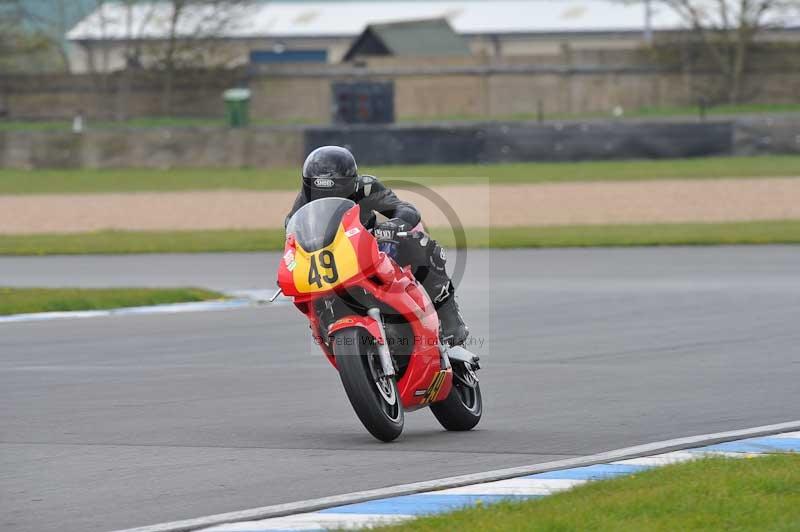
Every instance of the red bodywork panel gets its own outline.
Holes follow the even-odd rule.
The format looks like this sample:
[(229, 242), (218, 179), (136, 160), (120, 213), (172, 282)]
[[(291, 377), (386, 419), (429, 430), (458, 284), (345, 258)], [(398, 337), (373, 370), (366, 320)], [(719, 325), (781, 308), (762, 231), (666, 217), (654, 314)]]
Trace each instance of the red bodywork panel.
[(293, 235), (287, 235), (283, 258), (278, 270), (278, 284), (285, 295), (294, 297), (295, 306), (308, 317), (314, 339), (331, 363), (336, 367), (335, 356), (330, 345), (324, 342), (324, 336), (334, 337), (337, 332), (349, 327), (361, 327), (382, 343), (379, 326), (371, 317), (354, 314), (340, 317), (328, 328), (327, 335), (322, 334), (319, 321), (314, 308), (314, 302), (329, 295), (335, 291), (360, 287), (372, 294), (377, 300), (396, 310), (410, 325), (413, 337), (409, 339), (413, 345), (407, 368), (398, 382), (398, 388), (404, 408), (413, 410), (447, 397), (452, 385), (452, 369), (441, 370), (438, 333), (439, 325), (438, 317), (431, 301), (425, 291), (414, 278), (409, 269), (400, 267), (396, 262), (379, 251), (376, 240), (360, 223), (359, 210), (357, 204), (343, 216), (340, 231), (344, 231), (355, 252), (359, 272), (330, 290), (311, 293), (301, 293), (295, 283), (295, 272), (290, 267), (294, 262), (297, 245)]

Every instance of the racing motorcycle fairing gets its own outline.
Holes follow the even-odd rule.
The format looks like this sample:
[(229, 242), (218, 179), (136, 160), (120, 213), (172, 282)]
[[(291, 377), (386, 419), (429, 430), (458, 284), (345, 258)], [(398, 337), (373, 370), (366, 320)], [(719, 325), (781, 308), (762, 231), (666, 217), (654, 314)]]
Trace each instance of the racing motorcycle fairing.
[[(287, 238), (278, 274), (278, 283), (284, 294), (293, 297), (295, 305), (309, 320), (314, 339), (331, 363), (336, 366), (333, 348), (338, 333), (350, 327), (364, 328), (377, 343), (384, 343), (380, 332), (383, 325), (397, 373), (397, 387), (404, 409), (413, 410), (448, 397), (452, 385), (452, 371), (448, 364), (443, 364), (439, 346), (439, 320), (430, 298), (408, 268), (403, 268), (379, 250), (375, 237), (360, 223), (360, 207), (348, 199), (326, 198), (308, 203), (295, 213), (287, 226)], [(379, 324), (366, 313), (369, 308), (379, 308), (384, 323)]]
[(286, 296), (300, 296), (328, 292), (355, 278), (370, 275), (379, 259), (377, 248), (370, 245), (373, 238), (360, 223), (358, 206), (352, 201), (339, 198), (325, 198), (306, 204), (293, 215), (287, 226), (287, 236), (282, 263), (279, 270), (278, 283)]

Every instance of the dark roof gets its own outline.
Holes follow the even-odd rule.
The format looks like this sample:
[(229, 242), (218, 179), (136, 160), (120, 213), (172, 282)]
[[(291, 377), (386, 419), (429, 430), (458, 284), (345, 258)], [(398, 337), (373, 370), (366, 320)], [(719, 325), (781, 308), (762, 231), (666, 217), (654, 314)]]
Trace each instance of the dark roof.
[(380, 24), (371, 24), (356, 38), (344, 57), (345, 61), (357, 56), (370, 55), (415, 56), (439, 56), (470, 55), (470, 50), (465, 39), (456, 33), (445, 18), (430, 19)]

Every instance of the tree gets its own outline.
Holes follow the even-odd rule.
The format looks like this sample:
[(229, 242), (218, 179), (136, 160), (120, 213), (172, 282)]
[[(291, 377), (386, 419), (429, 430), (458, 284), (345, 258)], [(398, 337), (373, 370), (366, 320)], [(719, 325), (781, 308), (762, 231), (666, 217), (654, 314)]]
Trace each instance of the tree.
[(226, 42), (222, 37), (246, 21), (247, 10), (254, 4), (246, 0), (171, 0), (150, 19), (151, 29), (157, 29), (164, 37), (163, 41), (152, 44), (149, 49), (153, 65), (163, 73), (162, 112), (171, 112), (176, 73), (181, 69), (206, 69), (223, 65), (225, 61), (220, 52)]
[(31, 3), (18, 0), (0, 0), (0, 69), (9, 72), (30, 72), (59, 70), (64, 71), (68, 68), (67, 53), (63, 46), (63, 32), (59, 40), (57, 31), (49, 32), (50, 27), (38, 18), (31, 9)]
[(745, 75), (750, 65), (751, 57), (757, 37), (765, 30), (780, 24), (784, 18), (800, 6), (800, 0), (656, 0), (667, 6), (678, 14), (690, 30), (692, 44), (698, 45), (721, 78), (722, 88), (718, 97), (729, 103), (738, 103), (745, 97), (744, 88)]
[[(125, 103), (135, 77), (150, 75), (160, 77), (162, 89), (161, 113), (171, 113), (174, 88), (179, 71), (186, 69), (205, 69), (219, 64), (213, 52), (225, 42), (220, 38), (246, 18), (243, 13), (252, 2), (245, 0), (164, 0), (160, 1), (120, 0), (113, 2), (94, 0), (97, 4), (94, 10), (77, 31), (90, 59), (90, 70), (98, 76), (107, 79), (110, 71), (123, 70), (115, 78), (119, 80), (120, 100)], [(124, 119), (126, 105), (118, 106), (117, 118)]]

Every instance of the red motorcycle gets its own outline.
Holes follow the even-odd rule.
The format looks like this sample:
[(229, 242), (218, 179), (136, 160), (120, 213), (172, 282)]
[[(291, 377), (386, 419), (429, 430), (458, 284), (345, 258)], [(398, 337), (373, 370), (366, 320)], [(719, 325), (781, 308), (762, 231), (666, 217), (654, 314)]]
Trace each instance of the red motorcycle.
[(401, 267), (380, 248), (375, 238), (360, 222), (360, 207), (348, 199), (326, 198), (308, 203), (296, 212), (288, 223), (284, 254), (278, 272), (279, 293), (292, 297), (295, 305), (309, 320), (313, 336), (332, 365), (338, 369), (348, 399), (365, 428), (380, 441), (392, 441), (402, 433), (405, 412), (429, 406), (437, 419), (446, 430), (469, 430), (479, 422), (482, 414), (481, 390), (475, 371), (479, 369), (478, 358), (461, 346), (452, 347), (440, 342), (438, 316), (428, 295), (408, 268)]

